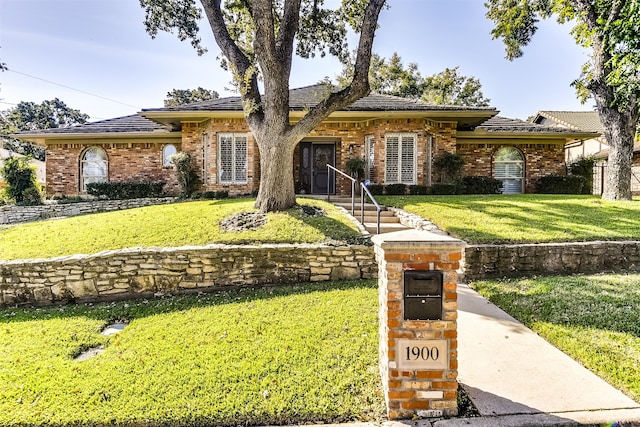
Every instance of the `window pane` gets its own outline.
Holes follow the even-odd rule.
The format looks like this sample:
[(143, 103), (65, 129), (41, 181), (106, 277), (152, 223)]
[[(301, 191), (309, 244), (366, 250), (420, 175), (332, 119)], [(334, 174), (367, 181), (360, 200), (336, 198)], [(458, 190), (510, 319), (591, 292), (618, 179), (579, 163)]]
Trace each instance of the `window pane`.
[(175, 146), (171, 144), (169, 144), (163, 147), (163, 165), (166, 166), (171, 166), (170, 157), (175, 154), (176, 154), (177, 151)]

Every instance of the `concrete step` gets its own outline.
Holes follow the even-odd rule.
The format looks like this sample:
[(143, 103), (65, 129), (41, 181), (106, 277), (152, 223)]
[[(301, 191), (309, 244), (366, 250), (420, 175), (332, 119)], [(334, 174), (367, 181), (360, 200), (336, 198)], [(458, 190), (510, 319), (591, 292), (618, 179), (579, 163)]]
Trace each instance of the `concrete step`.
[[(332, 204), (342, 207), (347, 210), (351, 212), (351, 202), (346, 203), (340, 202), (336, 202), (335, 204), (332, 200)], [(364, 210), (367, 211), (374, 211), (374, 212), (378, 209), (372, 204), (365, 204), (364, 206)], [(359, 202), (354, 204), (354, 209), (359, 211), (361, 206)], [(382, 212), (386, 211), (386, 207), (382, 207)]]
[[(380, 219), (381, 225), (382, 223), (389, 224), (400, 223), (400, 221), (397, 217), (393, 216), (381, 216)], [(367, 223), (371, 223), (376, 224), (377, 220), (377, 216), (369, 216), (365, 215), (364, 220), (365, 224)], [(358, 215), (354, 217), (359, 221), (361, 220), (361, 216)]]
[[(407, 227), (399, 223), (390, 223), (392, 224), (380, 223), (380, 233), (386, 233), (398, 231), (407, 230)], [(377, 224), (374, 222), (371, 223), (365, 222), (364, 226), (367, 231), (372, 234), (377, 234)]]

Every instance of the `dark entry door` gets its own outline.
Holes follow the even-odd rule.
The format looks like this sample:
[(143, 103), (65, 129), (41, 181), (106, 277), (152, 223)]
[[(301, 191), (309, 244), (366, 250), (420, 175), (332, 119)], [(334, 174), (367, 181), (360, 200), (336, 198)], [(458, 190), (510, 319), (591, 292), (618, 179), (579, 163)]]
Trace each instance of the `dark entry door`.
[(328, 171), (327, 164), (335, 166), (335, 144), (312, 144), (312, 177), (312, 193), (319, 194), (335, 193), (335, 171)]

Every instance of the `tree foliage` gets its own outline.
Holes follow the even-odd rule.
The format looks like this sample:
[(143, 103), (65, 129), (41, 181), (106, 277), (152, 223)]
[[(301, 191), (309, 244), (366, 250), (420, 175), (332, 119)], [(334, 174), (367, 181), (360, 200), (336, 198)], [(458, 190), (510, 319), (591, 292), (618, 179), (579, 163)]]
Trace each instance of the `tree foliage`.
[(18, 204), (25, 205), (37, 205), (42, 203), (42, 199), (38, 186), (35, 167), (30, 165), (31, 157), (22, 157), (15, 156), (5, 159), (2, 167), (0, 173), (9, 187), (5, 189), (7, 196)]
[(488, 9), (487, 16), (496, 23), (492, 33), (494, 37), (503, 39), (506, 49), (506, 58), (513, 59), (523, 55), (522, 47), (528, 44), (536, 32), (538, 20), (555, 16), (560, 24), (573, 23), (572, 34), (579, 45), (591, 50), (590, 60), (583, 66), (581, 75), (573, 84), (576, 88), (579, 96), (583, 101), (590, 97), (594, 98), (610, 149), (603, 195), (604, 199), (631, 199), (631, 161), (635, 134), (640, 114), (640, 3), (636, 0), (489, 0), (486, 4)]
[[(389, 59), (373, 54), (369, 76), (372, 92), (414, 99), (421, 99), (426, 102), (438, 105), (489, 106), (490, 99), (483, 97), (482, 86), (479, 80), (473, 77), (467, 77), (458, 74), (459, 67), (447, 68), (443, 71), (431, 76), (423, 77), (417, 64), (411, 62), (405, 67), (396, 51)], [(342, 73), (338, 78), (338, 83), (343, 84), (349, 81), (352, 71), (351, 65), (347, 63), (344, 67)]]
[(214, 90), (205, 89), (199, 86), (197, 89), (173, 89), (168, 93), (164, 102), (164, 107), (174, 107), (180, 105), (201, 101), (216, 99), (219, 97), (219, 93)]
[(44, 149), (27, 142), (18, 140), (8, 135), (22, 131), (33, 131), (54, 128), (68, 127), (85, 123), (89, 119), (88, 115), (69, 107), (57, 97), (52, 100), (46, 100), (39, 104), (23, 101), (11, 109), (0, 112), (0, 134), (4, 147), (25, 155), (30, 155), (39, 160), (44, 160)]
[[(189, 40), (200, 54), (205, 51), (198, 36), (200, 19), (204, 14), (222, 54), (224, 66), (233, 73), (234, 79), (241, 96), (246, 120), (260, 151), (260, 188), (255, 206), (263, 211), (286, 210), (295, 204), (293, 177), (293, 150), (300, 140), (323, 121), (328, 115), (366, 95), (370, 90), (368, 80), (372, 44), (379, 14), (386, 0), (343, 0), (337, 9), (326, 7), (324, 0), (225, 0), (200, 0), (201, 9), (194, 0), (139, 0), (145, 12), (145, 25), (148, 33), (154, 38), (159, 31), (177, 32), (179, 39)], [(304, 58), (332, 55), (344, 60), (348, 51), (347, 32), (349, 26), (359, 34), (359, 39), (352, 82), (338, 91), (328, 87), (319, 103), (309, 108), (304, 117), (292, 124), (289, 119), (289, 81), (294, 53)], [(264, 87), (263, 94), (259, 89), (259, 78)]]

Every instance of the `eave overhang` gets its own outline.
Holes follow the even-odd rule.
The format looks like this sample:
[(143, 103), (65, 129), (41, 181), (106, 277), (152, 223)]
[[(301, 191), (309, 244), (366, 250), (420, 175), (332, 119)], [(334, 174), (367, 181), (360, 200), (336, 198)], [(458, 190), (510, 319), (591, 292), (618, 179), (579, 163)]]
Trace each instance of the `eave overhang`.
[(157, 139), (172, 139), (181, 140), (181, 132), (177, 131), (172, 132), (162, 131), (156, 131), (152, 132), (112, 132), (90, 133), (26, 133), (14, 134), (8, 135), (14, 138), (34, 142), (40, 144), (56, 143), (63, 140), (68, 141), (106, 140), (123, 139), (131, 140), (136, 139), (154, 140)]

